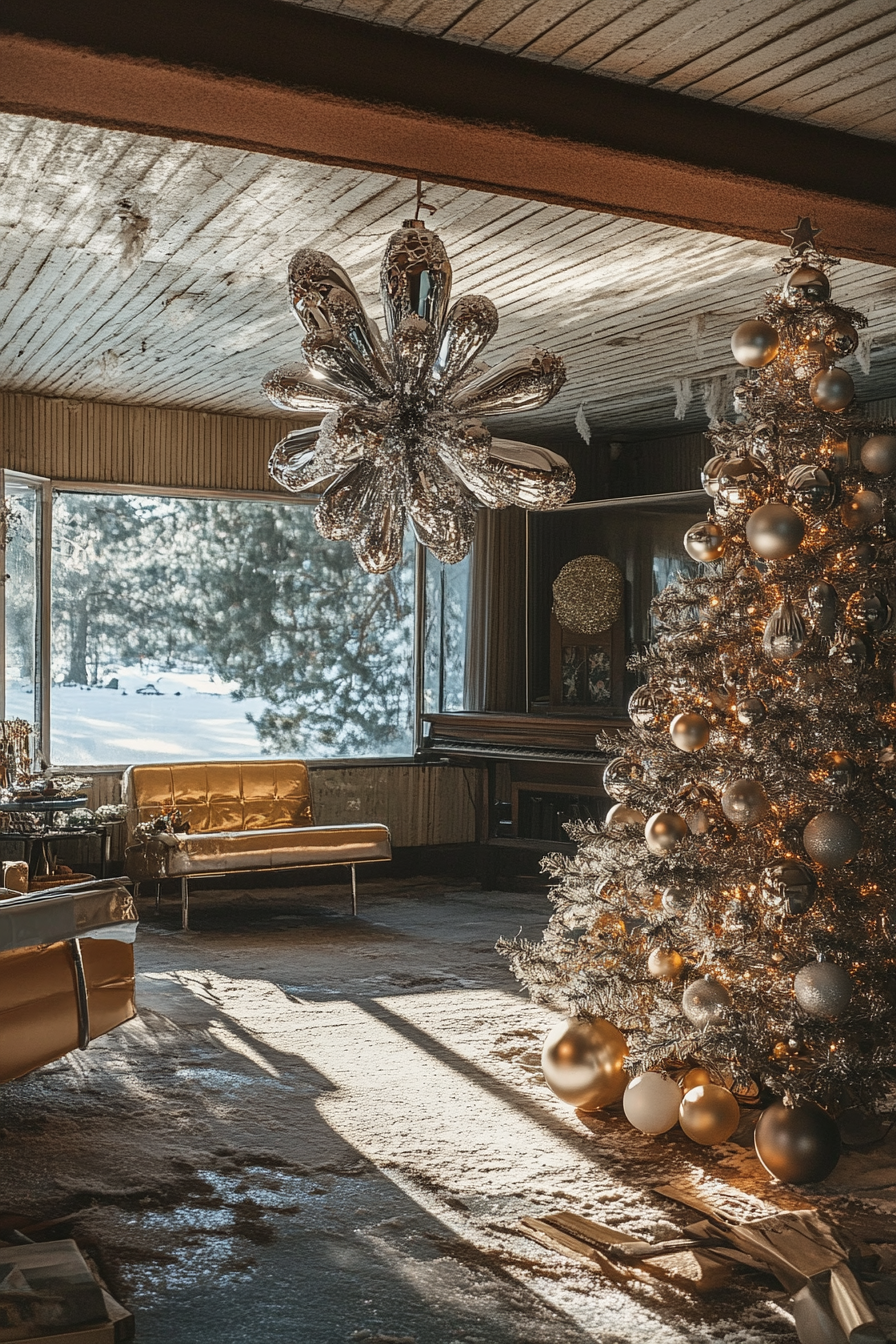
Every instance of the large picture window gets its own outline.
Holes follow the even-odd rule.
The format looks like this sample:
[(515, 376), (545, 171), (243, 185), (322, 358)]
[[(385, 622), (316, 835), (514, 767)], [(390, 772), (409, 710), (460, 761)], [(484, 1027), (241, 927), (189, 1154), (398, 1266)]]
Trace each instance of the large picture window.
[(348, 545), (325, 541), (314, 529), (311, 509), (298, 503), (226, 498), (190, 498), (65, 490), (53, 494), (50, 751), (53, 763), (84, 764), (292, 755), (323, 757), (407, 754), (412, 750), (414, 577), (413, 546), (409, 540), (402, 563), (385, 577), (362, 574)]

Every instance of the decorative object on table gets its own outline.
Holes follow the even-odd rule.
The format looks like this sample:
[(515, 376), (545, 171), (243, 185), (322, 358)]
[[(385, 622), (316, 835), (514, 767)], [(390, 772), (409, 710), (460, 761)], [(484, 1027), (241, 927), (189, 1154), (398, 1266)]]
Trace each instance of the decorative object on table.
[[(772, 1170), (771, 1136), (816, 1128), (812, 1162), (788, 1164), (788, 1180), (818, 1179), (836, 1158), (831, 1126), (841, 1110), (892, 1114), (896, 1095), (896, 1014), (889, 1010), (896, 976), (896, 873), (891, 858), (896, 816), (896, 640), (889, 634), (896, 583), (896, 427), (872, 422), (843, 397), (846, 380), (825, 379), (866, 319), (830, 299), (830, 277), (837, 263), (811, 242), (801, 224), (792, 252), (775, 267), (783, 281), (733, 343), (747, 370), (735, 393), (741, 419), (710, 430), (714, 454), (703, 475), (711, 508), (699, 546), (690, 530), (684, 544), (703, 564), (694, 577), (679, 576), (654, 601), (655, 642), (635, 661), (645, 683), (632, 699), (632, 729), (597, 738), (611, 759), (604, 784), (617, 803), (646, 816), (643, 845), (631, 826), (572, 826), (579, 852), (543, 861), (556, 883), (553, 914), (540, 944), (519, 939), (501, 944), (517, 974), (541, 998), (576, 1014), (606, 1018), (625, 1030), (631, 1072), (645, 1076), (702, 1066), (734, 1095), (777, 1097), (757, 1128), (757, 1145)], [(677, 976), (657, 974), (658, 959), (681, 958)]]
[(0, 791), (12, 790), (31, 779), (31, 737), (34, 727), (23, 719), (0, 720)]
[(583, 555), (564, 565), (553, 584), (553, 603), (551, 619), (550, 682), (550, 704), (552, 709), (607, 711), (623, 709), (624, 645), (624, 583), (622, 574), (613, 562), (601, 555)]
[(498, 313), (489, 299), (469, 294), (450, 304), (452, 269), (442, 241), (419, 217), (405, 221), (388, 241), (381, 268), (380, 287), (387, 334), (386, 341), (366, 311), (346, 271), (329, 255), (310, 248), (296, 252), (289, 265), (289, 301), (306, 334), (301, 345), (306, 362), (274, 370), (263, 382), (267, 397), (282, 410), (324, 416), (320, 425), (291, 432), (275, 447), (268, 466), (273, 479), (293, 492), (324, 486), (314, 525), (325, 538), (350, 541), (361, 567), (371, 574), (390, 571), (401, 557), (405, 526), (409, 517), (418, 540), (444, 563), (456, 563), (467, 554), (473, 538), (476, 503), (492, 508), (554, 509), (569, 500), (576, 485), (567, 461), (544, 448), (491, 436), (479, 417), (535, 410), (552, 399), (567, 379), (562, 358), (531, 346), (491, 367), (481, 357), (498, 328)]

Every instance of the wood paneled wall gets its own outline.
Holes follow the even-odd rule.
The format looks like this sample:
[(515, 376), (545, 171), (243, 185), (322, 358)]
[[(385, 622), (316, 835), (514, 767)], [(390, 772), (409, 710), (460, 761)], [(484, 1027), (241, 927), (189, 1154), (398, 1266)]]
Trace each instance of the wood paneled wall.
[(285, 493), (269, 477), (266, 466), (273, 446), (291, 429), (303, 424), (301, 418), (256, 418), (174, 409), (49, 398), (3, 391), (0, 395), (0, 432), (4, 467), (62, 481), (172, 488)]

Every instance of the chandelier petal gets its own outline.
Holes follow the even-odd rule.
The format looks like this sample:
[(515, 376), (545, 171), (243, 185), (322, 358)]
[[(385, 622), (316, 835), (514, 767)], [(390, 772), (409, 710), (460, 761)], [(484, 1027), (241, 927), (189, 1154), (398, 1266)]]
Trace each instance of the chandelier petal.
[(388, 240), (380, 271), (380, 287), (387, 331), (390, 338), (405, 318), (413, 314), (427, 321), (437, 330), (441, 328), (448, 308), (452, 276), (451, 264), (440, 238), (419, 221), (407, 221)]
[(526, 509), (547, 510), (559, 508), (570, 500), (576, 488), (575, 475), (564, 458), (542, 447), (514, 441), (493, 438), (490, 456), (485, 466), (492, 478), (502, 482), (502, 488), (514, 496), (512, 502)]
[(297, 318), (309, 334), (314, 331), (328, 328), (333, 324), (329, 306), (334, 290), (348, 295), (370, 328), (370, 338), (373, 343), (382, 342), (376, 326), (366, 315), (359, 295), (346, 271), (329, 255), (313, 249), (300, 249), (291, 258), (288, 274), (288, 285), (291, 305)]
[(407, 506), (417, 539), (444, 563), (453, 564), (462, 560), (469, 550), (473, 537), (475, 518), (473, 507), (461, 485), (438, 458), (427, 454), (416, 470), (411, 473), (406, 496)]
[(475, 414), (490, 414), (537, 409), (553, 398), (566, 381), (565, 365), (561, 357), (534, 347), (529, 347), (504, 361), (458, 389), (451, 398), (453, 407), (459, 411)]
[(268, 466), (271, 477), (281, 485), (292, 491), (300, 492), (319, 484), (335, 475), (335, 470), (329, 470), (320, 462), (316, 449), (319, 430), (317, 426), (293, 431), (277, 443), (272, 451)]
[(451, 387), (485, 348), (498, 330), (499, 320), (496, 307), (487, 297), (476, 295), (466, 295), (457, 300), (447, 315), (433, 367), (433, 381), (440, 388), (447, 389)]
[(365, 365), (352, 346), (332, 329), (326, 329), (307, 334), (302, 342), (302, 347), (312, 371), (319, 370), (327, 379), (343, 385), (352, 399), (379, 401), (384, 394), (384, 390), (374, 374)]
[(340, 470), (362, 457), (375, 461), (381, 456), (390, 418), (376, 408), (349, 406), (329, 414), (320, 425), (319, 455)]
[(366, 521), (359, 536), (353, 540), (353, 550), (363, 569), (370, 574), (382, 574), (390, 571), (401, 560), (407, 518), (401, 486), (393, 477), (399, 473), (381, 472), (368, 498), (368, 509)]
[(267, 374), (262, 383), (262, 388), (270, 401), (281, 409), (304, 413), (325, 413), (348, 401), (349, 397), (339, 386), (312, 374), (307, 365), (302, 362), (277, 368)]
[(341, 474), (324, 492), (314, 514), (315, 526), (320, 534), (330, 540), (346, 540), (353, 541), (362, 537), (366, 527), (377, 482), (377, 473), (373, 464), (363, 459)]
[(437, 333), (434, 327), (427, 321), (411, 313), (403, 318), (393, 333), (392, 341), (398, 389), (406, 396), (419, 396), (429, 376), (436, 350)]

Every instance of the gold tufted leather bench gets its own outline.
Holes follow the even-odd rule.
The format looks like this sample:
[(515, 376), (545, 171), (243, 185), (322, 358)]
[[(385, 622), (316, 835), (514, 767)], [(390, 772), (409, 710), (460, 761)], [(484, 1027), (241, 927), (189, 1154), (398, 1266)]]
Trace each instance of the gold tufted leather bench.
[[(346, 865), (351, 869), (353, 914), (357, 914), (356, 864), (391, 859), (391, 840), (387, 826), (377, 823), (330, 826), (315, 826), (307, 767), (300, 759), (250, 762), (209, 762), (138, 765), (127, 769), (123, 783), (129, 842), (126, 854), (126, 873), (136, 882), (181, 878), (182, 928), (189, 928), (189, 879), (193, 877), (314, 866)], [(133, 835), (136, 826), (177, 810), (183, 814), (190, 831), (156, 834), (138, 841)]]

